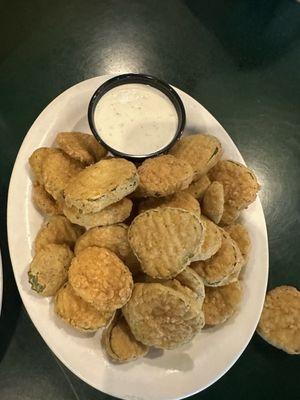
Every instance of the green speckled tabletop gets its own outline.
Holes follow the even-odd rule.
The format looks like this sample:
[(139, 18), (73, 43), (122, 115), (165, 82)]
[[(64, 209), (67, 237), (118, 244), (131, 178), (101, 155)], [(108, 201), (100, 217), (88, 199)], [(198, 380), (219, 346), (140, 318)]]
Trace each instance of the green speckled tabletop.
[[(0, 228), (4, 275), (4, 299), (0, 325), (0, 400), (74, 400), (93, 400), (110, 398), (82, 382), (57, 361), (32, 324), (23, 308), (15, 285), (7, 246), (6, 229), (6, 198), (11, 171), (20, 145), (31, 124), (46, 105), (62, 91), (80, 81), (97, 75), (130, 72), (146, 72), (166, 80), (189, 93), (211, 111), (233, 138), (247, 162), (256, 172), (262, 185), (261, 197), (268, 226), (270, 254), (269, 288), (282, 284), (290, 284), (300, 288), (300, 225), (300, 4), (295, 1), (215, 0), (206, 1), (188, 0), (20, 0), (0, 0), (0, 171), (1, 191)], [(245, 352), (227, 374), (211, 387), (195, 397), (201, 399), (300, 399), (300, 357), (290, 356), (266, 344), (255, 334)]]

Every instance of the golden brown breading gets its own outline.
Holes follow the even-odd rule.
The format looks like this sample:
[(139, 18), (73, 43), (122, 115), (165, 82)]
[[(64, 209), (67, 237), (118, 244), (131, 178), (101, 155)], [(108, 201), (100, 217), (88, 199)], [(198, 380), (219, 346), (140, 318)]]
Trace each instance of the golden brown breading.
[(80, 162), (85, 165), (89, 165), (94, 163), (98, 161), (107, 154), (107, 150), (97, 141), (93, 135), (85, 133), (77, 132), (61, 132), (57, 134), (56, 143), (60, 149), (61, 149), (72, 158)]
[(179, 140), (173, 147), (170, 152), (171, 154), (180, 159), (187, 162), (192, 166), (194, 174), (193, 180), (196, 181), (208, 172), (220, 159), (222, 154), (222, 150), (221, 145), (219, 141), (216, 137), (209, 135), (201, 134), (192, 135), (186, 136)]
[(86, 168), (77, 175), (76, 178), (70, 181), (65, 190), (65, 202), (68, 207), (74, 206), (83, 213), (94, 213), (100, 211), (111, 204), (115, 203), (134, 191), (138, 184), (138, 176), (136, 168), (134, 164), (124, 159), (118, 158), (112, 158), (100, 161)]
[(202, 279), (192, 268), (188, 267), (185, 267), (187, 268), (177, 275), (175, 280), (179, 281), (181, 285), (185, 286), (191, 290), (195, 293), (196, 293), (198, 300), (202, 303), (204, 299), (205, 295), (205, 293), (204, 284)]
[(227, 231), (227, 232), (237, 244), (246, 263), (248, 260), (251, 247), (251, 242), (249, 233), (246, 228), (242, 225), (238, 223), (227, 226), (223, 229)]
[(33, 185), (32, 190), (32, 199), (34, 204), (38, 210), (45, 214), (50, 216), (53, 215), (57, 215), (62, 214), (62, 210), (58, 202), (56, 202), (54, 198), (47, 192), (46, 191), (43, 186), (37, 182)]
[(201, 212), (199, 202), (191, 194), (181, 191), (169, 196), (161, 198), (149, 198), (141, 201), (139, 205), (139, 213), (146, 211), (150, 209), (161, 207), (167, 207), (180, 208), (192, 212), (198, 216), (200, 216)]
[[(106, 155), (106, 151), (92, 135), (79, 132), (59, 132), (56, 139), (59, 148), (39, 148), (28, 159), (35, 176), (32, 195), (36, 207), (49, 217), (37, 234), (34, 246), (36, 254), (31, 263), (28, 275), (32, 289), (44, 296), (55, 295), (54, 310), (61, 319), (79, 331), (92, 333), (104, 326), (101, 343), (112, 362), (125, 362), (137, 359), (147, 353), (150, 346), (166, 349), (174, 349), (190, 341), (205, 326), (213, 326), (224, 323), (239, 307), (243, 290), (239, 280), (240, 272), (248, 258), (251, 244), (248, 232), (241, 224), (235, 223), (241, 213), (255, 198), (260, 187), (252, 171), (243, 165), (229, 160), (220, 161), (222, 154), (221, 144), (216, 137), (206, 134), (185, 136), (175, 144), (168, 154), (134, 162)], [(281, 287), (275, 297), (268, 294), (258, 332), (270, 343), (292, 354), (300, 354), (300, 307), (299, 292), (294, 288)]]
[(218, 287), (206, 287), (205, 292), (205, 297), (204, 301), (203, 308), (205, 319), (205, 325), (212, 326), (218, 325), (224, 323), (227, 319), (231, 317), (237, 309), (241, 301), (242, 297), (242, 287), (239, 281), (237, 281), (227, 285)]
[(209, 186), (211, 182), (207, 175), (204, 175), (197, 180), (191, 183), (189, 187), (183, 191), (190, 194), (197, 199), (200, 200), (202, 199), (205, 192)]
[(213, 181), (204, 194), (202, 202), (202, 208), (203, 214), (210, 218), (217, 225), (220, 221), (224, 211), (224, 194), (223, 185), (217, 181)]
[(200, 261), (194, 262), (189, 266), (192, 268), (202, 277), (205, 285), (208, 286), (222, 286), (237, 280), (240, 271), (244, 262), (243, 258), (237, 245), (226, 232), (222, 231), (222, 243), (220, 249), (209, 259), (205, 261)]
[(239, 211), (249, 206), (256, 198), (257, 192), (259, 191), (260, 187), (253, 172), (245, 166), (237, 162), (229, 160), (221, 160), (209, 173), (209, 178), (213, 181), (217, 181), (223, 184), (225, 205), (236, 208)]
[(77, 255), (72, 261), (69, 271), (69, 281), (76, 294), (99, 310), (102, 311), (113, 312), (117, 309), (122, 307), (129, 299), (132, 291), (133, 283), (132, 276), (129, 270), (121, 260), (111, 251), (107, 249), (93, 246), (86, 248), (77, 254)]
[(111, 206), (106, 207), (100, 211), (94, 213), (84, 214), (79, 211), (74, 206), (70, 207), (64, 205), (63, 210), (64, 215), (73, 223), (77, 224), (86, 228), (90, 228), (98, 226), (105, 226), (114, 224), (122, 222), (127, 219), (130, 215), (132, 208), (132, 201), (127, 198), (123, 198), (117, 202), (110, 205)]
[(81, 227), (71, 224), (66, 217), (58, 215), (51, 217), (43, 224), (38, 233), (35, 240), (35, 251), (38, 252), (45, 246), (50, 243), (59, 244), (64, 244), (68, 245), (72, 250), (75, 243), (79, 236), (83, 233), (83, 229)]
[(54, 308), (57, 315), (67, 323), (76, 329), (83, 332), (93, 332), (106, 325), (112, 318), (112, 313), (107, 313), (99, 311), (90, 304), (86, 302), (78, 296), (76, 294), (69, 283), (67, 282), (60, 288), (56, 294)]
[(135, 194), (136, 195), (142, 197), (162, 197), (171, 195), (180, 190), (186, 189), (190, 184), (193, 178), (193, 171), (188, 162), (180, 160), (171, 155), (163, 155), (145, 160), (139, 168), (138, 166), (138, 172), (140, 180), (139, 186)]
[(68, 270), (74, 253), (66, 245), (48, 244), (36, 254), (31, 263), (28, 273), (29, 282), (31, 285), (31, 289), (43, 296), (53, 296), (62, 285), (66, 282)]
[(149, 347), (136, 340), (131, 331), (124, 317), (122, 316), (116, 316), (109, 325), (102, 333), (101, 343), (109, 357), (114, 361), (121, 362), (126, 362), (135, 360), (147, 354)]
[(204, 239), (202, 243), (198, 248), (197, 252), (191, 261), (202, 261), (206, 260), (210, 258), (220, 249), (222, 242), (222, 235), (221, 231), (218, 226), (211, 221), (207, 218), (202, 215), (200, 218), (204, 226)]
[(300, 291), (293, 287), (289, 286), (279, 286), (267, 293), (264, 306), (257, 329), (257, 331), (262, 338), (272, 345), (290, 354), (300, 354)]
[(220, 223), (221, 226), (224, 226), (232, 224), (238, 219), (240, 215), (240, 211), (235, 207), (234, 206), (230, 206), (228, 203), (224, 203), (224, 209), (222, 217)]
[(154, 278), (159, 278), (164, 279), (173, 277), (182, 271), (190, 262), (203, 238), (203, 226), (198, 217), (194, 214), (178, 208), (167, 208), (152, 209), (138, 215), (134, 220), (129, 228), (128, 235), (129, 242), (134, 252), (141, 264), (143, 271)]
[(187, 289), (184, 293), (160, 283), (135, 283), (132, 295), (129, 301), (123, 308), (123, 313), (128, 324), (135, 338), (146, 345), (153, 346), (165, 349), (172, 349), (190, 341), (203, 326), (204, 322), (203, 313), (196, 298), (192, 295), (188, 295), (185, 293), (192, 292)]
[(47, 158), (49, 154), (58, 153), (60, 153), (60, 150), (53, 148), (42, 147), (37, 149), (36, 149), (32, 154), (29, 159), (29, 163), (31, 168), (38, 183), (42, 185), (44, 184), (42, 174), (42, 167), (46, 158)]
[(140, 272), (140, 268), (139, 263), (134, 254), (129, 244), (127, 235), (128, 231), (128, 227), (123, 224), (92, 228), (84, 234), (78, 238), (75, 247), (75, 255), (78, 255), (80, 251), (88, 247), (94, 246), (107, 248), (115, 253), (125, 264), (129, 268), (132, 273)]
[(45, 159), (42, 165), (42, 179), (46, 190), (55, 200), (59, 200), (63, 198), (63, 192), (65, 188), (71, 179), (75, 176), (82, 170), (82, 166), (79, 162), (72, 159), (64, 153), (60, 152), (55, 152), (49, 154)]

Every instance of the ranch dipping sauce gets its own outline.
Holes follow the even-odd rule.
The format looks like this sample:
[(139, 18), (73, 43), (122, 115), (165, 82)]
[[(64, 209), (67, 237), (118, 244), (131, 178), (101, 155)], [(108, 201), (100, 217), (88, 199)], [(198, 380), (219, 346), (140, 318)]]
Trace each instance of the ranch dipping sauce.
[(117, 86), (102, 96), (96, 106), (94, 113), (94, 124), (102, 140), (110, 147), (120, 152), (135, 156), (143, 156), (158, 151), (168, 145), (175, 136), (178, 124), (178, 116), (175, 108), (172, 102), (165, 94), (149, 85), (130, 83)]

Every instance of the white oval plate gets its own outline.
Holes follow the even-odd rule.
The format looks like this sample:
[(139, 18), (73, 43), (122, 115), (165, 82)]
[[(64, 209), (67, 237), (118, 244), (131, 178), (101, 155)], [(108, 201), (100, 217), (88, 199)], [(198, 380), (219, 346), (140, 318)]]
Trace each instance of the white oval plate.
[[(134, 400), (143, 400), (178, 399), (191, 395), (204, 389), (221, 377), (236, 361), (247, 345), (255, 330), (261, 312), (266, 288), (268, 271), (268, 254), (267, 235), (263, 211), (259, 199), (248, 208), (243, 217), (252, 237), (252, 250), (249, 262), (243, 275), (245, 290), (240, 312), (220, 327), (205, 330), (190, 343), (176, 350), (163, 352), (154, 350), (147, 357), (128, 364), (116, 365), (109, 362), (103, 353), (100, 344), (100, 332), (93, 336), (77, 333), (67, 326), (54, 315), (52, 300), (38, 297), (30, 289), (27, 279), (27, 270), (32, 257), (32, 243), (43, 219), (33, 206), (31, 199), (32, 183), (27, 159), (35, 149), (41, 146), (52, 146), (57, 131), (82, 131), (90, 132), (86, 116), (89, 101), (96, 88), (110, 77), (103, 76), (84, 81), (65, 91), (49, 104), (36, 120), (26, 135), (16, 160), (10, 183), (8, 205), (8, 234), (10, 253), (16, 281), (24, 304), (34, 324), (47, 344), (57, 357), (76, 375), (95, 388), (119, 398)], [(218, 137), (224, 147), (225, 157), (243, 162), (242, 156), (226, 132), (213, 116), (196, 101), (176, 88), (184, 103), (187, 115), (187, 132), (207, 132)]]

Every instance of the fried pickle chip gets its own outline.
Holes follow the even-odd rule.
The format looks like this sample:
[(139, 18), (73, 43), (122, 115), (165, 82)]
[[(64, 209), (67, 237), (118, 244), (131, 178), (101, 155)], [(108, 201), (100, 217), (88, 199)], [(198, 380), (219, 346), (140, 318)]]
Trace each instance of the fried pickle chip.
[(149, 347), (136, 340), (131, 331), (124, 317), (122, 316), (116, 316), (111, 322), (107, 328), (103, 331), (101, 341), (103, 347), (108, 355), (113, 361), (122, 362), (126, 362), (135, 360), (147, 354)]
[(251, 242), (249, 233), (246, 228), (242, 225), (238, 223), (227, 226), (223, 229), (226, 230), (226, 231), (237, 244), (246, 263), (248, 260), (251, 247)]
[(228, 203), (224, 203), (224, 209), (222, 217), (220, 223), (221, 226), (224, 226), (232, 224), (238, 219), (240, 215), (240, 211), (235, 207), (234, 206), (230, 206)]
[(107, 154), (107, 150), (97, 141), (93, 135), (85, 133), (77, 132), (61, 132), (57, 134), (56, 143), (60, 149), (61, 149), (72, 158), (80, 162), (85, 165), (89, 165), (94, 163), (98, 161)]
[(218, 226), (211, 221), (207, 218), (201, 215), (200, 219), (204, 226), (204, 238), (203, 242), (199, 246), (197, 252), (191, 261), (202, 261), (206, 260), (210, 258), (220, 249), (222, 242), (222, 235), (221, 231)]
[(71, 224), (66, 217), (58, 215), (51, 217), (43, 224), (38, 233), (35, 240), (35, 250), (37, 254), (42, 248), (51, 243), (58, 244), (64, 244), (68, 245), (72, 250), (78, 237), (83, 233), (83, 229), (81, 227)]
[(78, 238), (75, 247), (75, 255), (77, 255), (85, 248), (94, 246), (107, 248), (113, 252), (124, 262), (126, 266), (130, 269), (131, 273), (136, 273), (140, 271), (139, 263), (132, 250), (129, 244), (127, 235), (128, 231), (128, 227), (123, 224), (117, 224), (119, 225), (114, 225), (102, 227), (97, 227), (89, 230), (84, 234)]
[[(191, 268), (191, 274), (188, 269), (188, 273), (183, 275), (179, 274), (175, 278), (167, 280), (159, 280), (151, 278), (153, 282), (145, 280), (145, 282), (154, 283), (160, 283), (165, 286), (171, 288), (180, 293), (191, 300), (194, 305), (198, 310), (202, 310), (205, 295), (204, 286), (202, 279), (198, 276), (201, 282), (197, 282), (195, 277), (191, 275), (193, 273), (197, 275)], [(184, 269), (183, 273), (186, 271)], [(179, 276), (179, 279), (176, 278)]]
[(193, 171), (191, 166), (185, 161), (178, 159), (171, 155), (163, 155), (145, 160), (139, 168), (138, 166), (138, 172), (140, 180), (139, 186), (135, 194), (141, 197), (162, 197), (171, 195), (180, 190), (186, 189), (190, 184), (193, 178)]
[(259, 335), (270, 344), (284, 351), (289, 354), (300, 354), (300, 291), (293, 287), (289, 286), (279, 286), (267, 293), (264, 306), (257, 329)]
[(138, 215), (134, 220), (129, 228), (128, 235), (129, 242), (134, 252), (141, 264), (142, 270), (151, 277), (164, 279), (173, 277), (182, 271), (190, 262), (203, 238), (203, 226), (198, 217), (194, 214), (178, 208), (167, 208), (152, 209)]
[(184, 270), (176, 276), (175, 280), (179, 281), (181, 285), (185, 286), (191, 290), (196, 294), (199, 301), (203, 302), (205, 296), (205, 292), (204, 285), (202, 278), (191, 268), (187, 266), (185, 270)]
[(243, 258), (237, 245), (229, 235), (223, 231), (222, 234), (222, 243), (220, 248), (214, 256), (207, 260), (194, 262), (190, 265), (202, 278), (206, 286), (222, 286), (228, 284), (237, 280), (240, 271), (244, 262)]
[(242, 287), (239, 281), (237, 281), (227, 285), (218, 287), (206, 287), (205, 292), (205, 297), (204, 301), (203, 308), (205, 319), (205, 325), (209, 326), (213, 326), (221, 324), (231, 317), (238, 308), (242, 298)]
[(132, 295), (128, 303), (124, 306), (122, 311), (129, 326), (133, 334), (137, 340), (147, 345), (165, 349), (172, 349), (190, 341), (201, 329), (204, 324), (204, 316), (198, 301), (193, 297), (160, 283), (135, 283)]
[(224, 194), (223, 185), (217, 181), (213, 181), (204, 194), (202, 204), (203, 213), (208, 217), (217, 225), (220, 221), (224, 211)]
[(183, 191), (190, 194), (197, 199), (200, 200), (202, 199), (205, 192), (209, 186), (211, 182), (207, 175), (204, 175), (197, 180), (191, 183), (189, 187)]
[(221, 160), (209, 173), (209, 178), (213, 181), (217, 181), (223, 184), (224, 192), (224, 200), (225, 204), (239, 211), (248, 207), (256, 198), (257, 192), (259, 191), (260, 187), (253, 172), (245, 166), (237, 162), (229, 160)]
[(68, 207), (74, 206), (83, 213), (94, 213), (100, 211), (111, 204), (115, 203), (134, 191), (138, 184), (138, 176), (136, 168), (134, 164), (124, 159), (118, 158), (112, 158), (100, 161), (86, 168), (77, 175), (76, 178), (70, 181), (65, 190), (65, 202)]
[(132, 291), (133, 283), (132, 276), (129, 270), (121, 260), (111, 251), (105, 248), (94, 247), (86, 248), (77, 254), (77, 255), (72, 261), (69, 271), (69, 281), (76, 294), (99, 310), (102, 311), (113, 312), (117, 309), (122, 307), (129, 299)]
[(29, 282), (31, 285), (31, 289), (43, 296), (53, 296), (57, 291), (66, 281), (69, 267), (74, 254), (67, 245), (48, 244), (36, 254), (31, 263), (28, 273)]
[(208, 172), (220, 159), (222, 154), (222, 150), (221, 145), (219, 141), (216, 137), (210, 135), (200, 134), (185, 136), (176, 143), (170, 151), (171, 154), (180, 159), (187, 162), (192, 166), (194, 174), (193, 180), (196, 181)]
[(42, 185), (44, 184), (42, 174), (42, 167), (45, 161), (49, 154), (58, 153), (60, 153), (60, 150), (53, 148), (42, 147), (37, 149), (32, 153), (32, 154), (29, 159), (29, 163), (31, 168), (38, 183)]
[(76, 294), (70, 284), (67, 282), (60, 288), (56, 294), (54, 309), (56, 314), (67, 323), (76, 329), (83, 332), (94, 332), (100, 328), (107, 325), (112, 318), (113, 314), (108, 312), (102, 312), (93, 307), (92, 305), (86, 302), (78, 296)]
[(111, 206), (106, 207), (100, 211), (93, 213), (84, 214), (79, 211), (74, 206), (70, 207), (64, 205), (63, 210), (64, 215), (68, 218), (71, 222), (87, 228), (90, 228), (98, 226), (105, 226), (114, 224), (122, 222), (129, 217), (132, 209), (132, 201), (127, 198), (123, 198), (117, 202), (110, 205)]
[(58, 202), (56, 202), (54, 198), (44, 189), (43, 185), (40, 185), (38, 182), (33, 185), (32, 192), (32, 199), (34, 204), (38, 210), (45, 214), (50, 216), (53, 215), (57, 215), (62, 214), (62, 210)]
[(190, 194), (183, 191), (179, 191), (173, 195), (162, 198), (149, 198), (144, 200), (140, 202), (139, 207), (139, 213), (146, 211), (150, 209), (161, 207), (169, 207), (180, 208), (188, 211), (200, 216), (201, 212), (199, 202)]
[(68, 183), (72, 177), (76, 176), (82, 169), (82, 167), (80, 163), (72, 159), (67, 155), (61, 152), (55, 152), (49, 154), (45, 159), (42, 165), (42, 178), (46, 191), (56, 200), (60, 200), (63, 196), (63, 192)]

